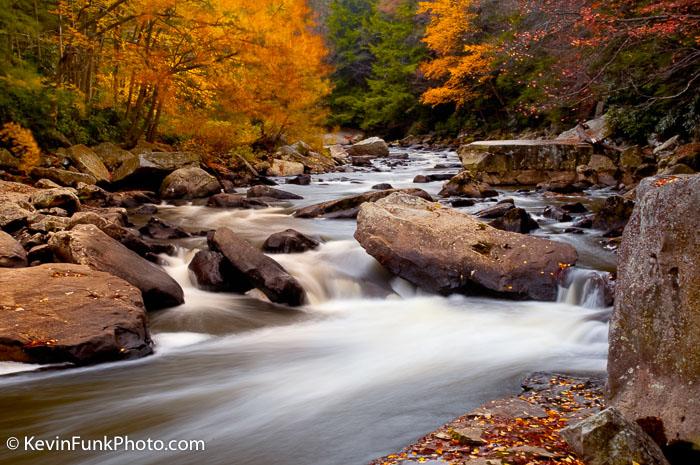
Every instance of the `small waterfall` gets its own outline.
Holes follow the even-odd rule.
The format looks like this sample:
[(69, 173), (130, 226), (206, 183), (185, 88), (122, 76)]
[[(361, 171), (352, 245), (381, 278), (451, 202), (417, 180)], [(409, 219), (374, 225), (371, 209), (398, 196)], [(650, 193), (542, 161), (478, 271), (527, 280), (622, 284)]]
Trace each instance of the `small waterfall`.
[(559, 288), (557, 302), (580, 306), (593, 309), (600, 308), (605, 308), (612, 305), (613, 293), (613, 283), (611, 274), (607, 272), (574, 268), (571, 268), (566, 271)]

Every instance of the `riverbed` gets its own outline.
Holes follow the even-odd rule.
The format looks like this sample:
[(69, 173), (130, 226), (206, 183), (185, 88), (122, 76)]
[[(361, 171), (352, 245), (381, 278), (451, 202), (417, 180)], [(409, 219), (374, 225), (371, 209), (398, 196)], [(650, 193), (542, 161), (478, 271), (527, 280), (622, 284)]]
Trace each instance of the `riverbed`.
[[(323, 241), (318, 249), (300, 254), (274, 256), (306, 289), (309, 304), (294, 310), (246, 296), (210, 293), (195, 288), (186, 267), (197, 249), (205, 247), (205, 238), (178, 239), (176, 256), (163, 256), (166, 269), (185, 289), (185, 305), (150, 314), (156, 354), (141, 360), (70, 369), (45, 368), (0, 362), (0, 438), (31, 436), (48, 439), (72, 437), (97, 438), (128, 435), (130, 439), (205, 440), (207, 450), (198, 452), (95, 451), (89, 452), (11, 452), (0, 446), (0, 462), (18, 464), (205, 464), (358, 465), (397, 449), (485, 401), (518, 391), (520, 378), (531, 371), (604, 372), (607, 353), (607, 314), (592, 276), (615, 268), (615, 255), (600, 244), (599, 232), (563, 233), (570, 224), (544, 219), (543, 206), (571, 201), (593, 202), (610, 194), (604, 190), (588, 191), (585, 196), (549, 197), (533, 192), (499, 191), (499, 199), (510, 197), (543, 225), (535, 234), (574, 244), (581, 256), (568, 289), (560, 289), (559, 302), (520, 302), (480, 297), (431, 295), (386, 272), (353, 240), (354, 220), (298, 219), (290, 215), (295, 208), (370, 190), (373, 185), (386, 182), (397, 188), (420, 187), (435, 195), (443, 183), (413, 184), (415, 174), (457, 173), (459, 160), (452, 151), (408, 151), (409, 159), (376, 159), (373, 168), (314, 176), (311, 186), (283, 185), (278, 187), (305, 197), (259, 210), (208, 209), (199, 202), (161, 205), (156, 216), (192, 231), (227, 226), (257, 246), (273, 233), (292, 228)], [(461, 210), (472, 213), (492, 203), (482, 202)], [(138, 224), (147, 218), (133, 217)]]

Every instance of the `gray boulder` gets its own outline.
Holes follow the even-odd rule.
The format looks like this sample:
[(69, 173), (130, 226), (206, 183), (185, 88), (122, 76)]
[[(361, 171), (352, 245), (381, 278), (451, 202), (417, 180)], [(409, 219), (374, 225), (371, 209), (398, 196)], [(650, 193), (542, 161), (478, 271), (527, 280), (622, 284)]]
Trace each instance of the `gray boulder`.
[(563, 429), (560, 433), (575, 452), (581, 456), (587, 465), (629, 465), (633, 464), (644, 465), (669, 465), (660, 448), (636, 423), (626, 420), (619, 411), (614, 408), (608, 408), (576, 424)]
[(46, 189), (38, 190), (30, 196), (30, 201), (33, 206), (38, 209), (48, 209), (57, 207), (65, 210), (70, 213), (72, 213), (80, 210), (80, 201), (74, 189), (68, 188), (55, 188), (51, 189)]
[(97, 182), (109, 182), (111, 179), (111, 175), (98, 155), (91, 149), (84, 145), (76, 145), (63, 150), (64, 150), (67, 157), (71, 160), (73, 164), (80, 172), (91, 176), (95, 178)]
[(385, 141), (377, 137), (370, 137), (372, 138), (365, 139), (357, 143), (345, 148), (346, 153), (351, 157), (360, 156), (370, 156), (375, 158), (382, 157), (387, 157), (389, 154), (389, 148)]
[(55, 168), (50, 168), (34, 167), (31, 172), (31, 176), (35, 178), (47, 179), (56, 183), (62, 186), (75, 187), (80, 183), (83, 183), (92, 185), (96, 184), (97, 180), (95, 177), (89, 174), (81, 173)]
[(637, 188), (637, 201), (624, 233), (618, 253), (618, 275), (614, 309), (610, 326), (608, 367), (610, 400), (626, 417), (634, 420), (656, 418), (662, 424), (668, 441), (687, 441), (700, 447), (700, 340), (700, 215), (700, 174), (677, 176), (663, 176), (644, 179)]

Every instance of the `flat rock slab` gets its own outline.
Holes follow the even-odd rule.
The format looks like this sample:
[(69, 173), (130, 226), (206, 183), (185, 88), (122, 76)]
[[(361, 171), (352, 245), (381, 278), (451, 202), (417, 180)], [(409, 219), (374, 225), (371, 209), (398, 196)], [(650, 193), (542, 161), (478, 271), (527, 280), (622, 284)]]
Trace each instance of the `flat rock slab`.
[(464, 168), (479, 176), (479, 179), (492, 185), (535, 185), (539, 183), (553, 181), (573, 181), (576, 177), (576, 166), (588, 164), (593, 153), (593, 146), (574, 140), (499, 140), (495, 141), (479, 141), (460, 147), (458, 152)]
[(397, 193), (373, 203), (361, 205), (355, 237), (371, 256), (391, 272), (429, 291), (447, 294), (456, 292), (478, 294), (493, 294), (509, 298), (553, 301), (556, 297), (560, 272), (576, 263), (577, 255), (575, 249), (569, 245), (531, 236), (499, 230), (477, 220), (471, 216), (410, 195)]
[(152, 353), (152, 344), (147, 327), (147, 320), (140, 291), (123, 280), (107, 273), (93, 270), (86, 266), (67, 264), (48, 264), (35, 267), (9, 270), (0, 268), (0, 360), (43, 364), (68, 362), (78, 364), (87, 364), (141, 357)]

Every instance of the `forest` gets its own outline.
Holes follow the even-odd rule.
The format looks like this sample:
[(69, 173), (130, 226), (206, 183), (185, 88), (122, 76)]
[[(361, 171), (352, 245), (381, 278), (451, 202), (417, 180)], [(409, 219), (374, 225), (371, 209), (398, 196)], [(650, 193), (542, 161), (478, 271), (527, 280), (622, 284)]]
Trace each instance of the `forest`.
[(193, 147), (220, 155), (245, 147), (257, 152), (302, 139), (318, 147), (321, 134), (334, 128), (354, 128), (393, 139), (431, 133), (452, 137), (467, 134), (474, 138), (497, 134), (512, 135), (526, 131), (555, 132), (606, 111), (615, 136), (642, 143), (654, 134), (660, 139), (675, 134), (691, 135), (700, 120), (698, 29), (700, 25), (700, 6), (697, 1), (489, 0), (338, 0), (306, 2), (302, 0), (63, 0), (59, 1), (3, 0), (0, 15), (0, 118), (5, 146), (26, 145), (33, 138), (41, 149), (112, 141), (132, 148), (140, 138)]

